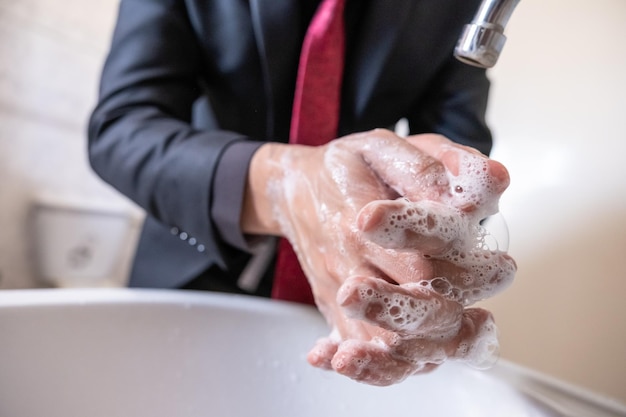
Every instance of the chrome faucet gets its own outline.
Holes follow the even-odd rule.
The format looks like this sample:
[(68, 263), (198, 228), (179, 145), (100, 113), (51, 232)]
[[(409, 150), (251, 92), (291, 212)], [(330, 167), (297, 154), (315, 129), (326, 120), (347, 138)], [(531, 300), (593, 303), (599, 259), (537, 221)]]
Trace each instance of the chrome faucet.
[(455, 57), (466, 64), (484, 68), (492, 68), (496, 63), (506, 40), (504, 33), (504, 29), (509, 19), (520, 0), (483, 0), (474, 18), (470, 24), (465, 25), (464, 29), (459, 39), (454, 52)]

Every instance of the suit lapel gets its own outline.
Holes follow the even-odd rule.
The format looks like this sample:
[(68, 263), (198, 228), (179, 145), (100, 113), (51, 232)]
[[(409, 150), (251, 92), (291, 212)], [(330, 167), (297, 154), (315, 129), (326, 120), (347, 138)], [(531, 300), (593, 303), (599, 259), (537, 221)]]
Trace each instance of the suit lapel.
[[(259, 51), (263, 74), (268, 113), (267, 130), (268, 138), (288, 138), (289, 117), (290, 118), (295, 77), (301, 44), (300, 33), (300, 11), (299, 0), (250, 0), (251, 13), (257, 46)], [(287, 130), (283, 127), (287, 125)]]

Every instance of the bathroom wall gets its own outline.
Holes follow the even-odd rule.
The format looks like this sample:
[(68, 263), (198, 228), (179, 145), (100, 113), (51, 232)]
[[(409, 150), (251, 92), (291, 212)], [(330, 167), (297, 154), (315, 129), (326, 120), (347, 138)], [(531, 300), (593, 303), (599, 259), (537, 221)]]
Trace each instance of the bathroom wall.
[[(96, 208), (107, 212), (127, 214), (133, 219), (132, 224), (135, 230), (142, 213), (93, 176), (88, 166), (85, 151), (85, 127), (88, 114), (94, 103), (97, 87), (97, 80), (112, 28), (117, 2), (109, 0), (84, 1), (80, 0), (0, 0), (0, 288), (30, 287), (44, 285), (35, 268), (31, 209), (35, 203), (92, 210)], [(132, 250), (134, 236), (131, 230), (126, 240), (124, 253), (106, 279), (92, 285), (113, 285), (123, 282)]]
[(626, 402), (626, 309), (626, 175), (624, 171), (626, 150), (626, 33), (626, 3), (622, 0), (521, 0), (507, 30), (508, 40), (500, 61), (492, 72), (493, 90), (489, 118), (498, 140), (492, 157), (503, 161), (510, 171), (513, 184), (502, 199), (501, 210), (510, 228), (510, 251), (516, 258), (519, 268), (516, 281), (509, 290), (486, 304), (495, 314), (500, 329), (503, 356)]
[[(501, 333), (503, 357), (626, 402), (626, 303), (622, 302), (626, 287), (626, 183), (623, 157), (626, 153), (626, 47), (626, 3), (621, 0), (522, 0), (507, 29), (509, 39), (497, 68), (491, 71), (493, 86), (489, 118), (497, 139), (493, 156), (508, 165), (513, 181), (500, 206), (510, 228), (510, 251), (520, 264), (517, 280), (507, 292), (484, 304), (494, 311)], [(123, 284), (142, 213), (92, 175), (85, 160), (85, 120), (94, 101), (99, 69), (107, 47), (117, 4), (116, 0), (0, 0), (0, 288), (39, 286), (29, 242), (29, 208), (34, 202), (47, 201), (70, 206), (100, 207), (129, 214), (135, 221), (123, 255), (109, 285)]]

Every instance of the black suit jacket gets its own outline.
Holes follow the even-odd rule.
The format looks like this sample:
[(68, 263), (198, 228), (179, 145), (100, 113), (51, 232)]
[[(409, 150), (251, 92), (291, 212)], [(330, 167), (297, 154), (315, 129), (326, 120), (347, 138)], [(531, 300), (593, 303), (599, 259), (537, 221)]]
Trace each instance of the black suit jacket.
[[(214, 195), (214, 176), (226, 148), (239, 141), (287, 141), (295, 79), (302, 36), (308, 23), (303, 17), (301, 0), (122, 0), (110, 52), (103, 69), (99, 100), (89, 123), (89, 154), (92, 167), (105, 180), (145, 209), (148, 215), (137, 252), (131, 282), (136, 286), (177, 287), (215, 264), (225, 268), (240, 260), (243, 252), (225, 243), (216, 231), (210, 208), (217, 204), (226, 204), (224, 196)], [(489, 85), (484, 71), (459, 63), (451, 55), (463, 25), (471, 20), (480, 0), (356, 0), (348, 2), (347, 15), (349, 29), (339, 135), (394, 125), (401, 117), (409, 120), (411, 133), (437, 132), (487, 153), (490, 149), (491, 137), (484, 120)]]

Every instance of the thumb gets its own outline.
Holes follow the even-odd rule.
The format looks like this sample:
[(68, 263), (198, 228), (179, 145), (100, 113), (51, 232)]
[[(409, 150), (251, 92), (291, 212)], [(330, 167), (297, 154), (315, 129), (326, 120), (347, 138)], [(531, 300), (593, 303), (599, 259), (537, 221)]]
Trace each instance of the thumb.
[(352, 136), (357, 144), (356, 150), (367, 164), (386, 185), (395, 191), (399, 195), (414, 201), (422, 199), (436, 200), (440, 194), (448, 192), (448, 180), (444, 166), (440, 161), (390, 131), (382, 129), (377, 129)]

